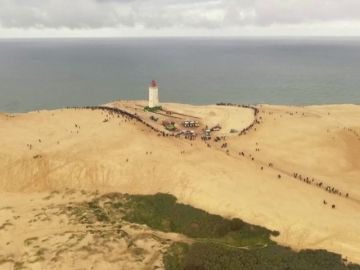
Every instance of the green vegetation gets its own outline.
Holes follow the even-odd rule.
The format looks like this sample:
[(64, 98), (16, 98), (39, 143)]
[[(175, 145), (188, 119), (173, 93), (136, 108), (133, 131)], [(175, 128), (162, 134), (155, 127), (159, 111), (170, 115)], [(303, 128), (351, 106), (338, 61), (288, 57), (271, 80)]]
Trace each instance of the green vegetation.
[(150, 108), (151, 107), (148, 106), (144, 107), (144, 111), (154, 112), (161, 111), (162, 111), (162, 106), (158, 106)]
[(226, 219), (220, 216), (211, 214), (184, 204), (177, 203), (174, 196), (166, 194), (158, 194), (150, 196), (127, 195), (127, 212), (124, 218), (128, 221), (147, 225), (152, 228), (163, 231), (181, 233), (193, 238), (196, 242), (190, 246), (184, 243), (174, 243), (163, 258), (166, 270), (239, 270), (283, 270), (360, 270), (360, 266), (354, 265), (346, 265), (340, 255), (321, 250), (306, 250), (299, 252), (278, 245), (270, 239), (270, 236), (279, 236), (278, 232), (271, 231), (265, 228), (246, 223), (239, 219)]
[(176, 131), (177, 128), (176, 127), (174, 124), (169, 124), (165, 126), (165, 129), (169, 131)]
[(277, 270), (360, 270), (360, 265), (347, 264), (340, 255), (323, 250), (305, 250), (297, 252), (277, 244), (271, 240), (271, 236), (275, 237), (280, 234), (275, 231), (271, 231), (263, 227), (249, 224), (239, 219), (227, 219), (184, 204), (178, 203), (174, 196), (167, 194), (145, 195), (124, 195), (112, 193), (97, 198), (88, 203), (83, 204), (79, 207), (70, 207), (72, 214), (78, 217), (82, 222), (91, 223), (95, 221), (117, 225), (121, 218), (132, 223), (145, 224), (154, 229), (166, 232), (173, 232), (180, 233), (192, 238), (193, 244), (174, 242), (163, 257), (165, 269), (170, 270)]
[(93, 210), (93, 212), (95, 215), (97, 219), (97, 221), (104, 222), (106, 223), (110, 221), (110, 219), (108, 215), (104, 210), (101, 206), (100, 208), (99, 202), (98, 200), (94, 200), (88, 203), (88, 207)]
[(107, 212), (99, 203), (100, 200), (101, 199), (97, 198), (87, 203), (82, 203), (75, 207), (69, 206), (67, 207), (67, 211), (69, 211), (69, 214), (74, 217), (82, 223), (85, 224), (92, 224), (96, 222), (108, 223), (110, 222), (110, 218)]
[(175, 243), (170, 248), (164, 258), (165, 269), (170, 270), (223, 270), (281, 270), (359, 270), (360, 266), (352, 265), (346, 265), (342, 260), (340, 255), (321, 250), (305, 250), (297, 253), (288, 248), (277, 245), (272, 245), (264, 248), (245, 250), (230, 248), (215, 244), (195, 243), (190, 247), (183, 244)]
[(184, 243), (179, 242), (171, 245), (164, 257), (164, 263), (166, 270), (173, 270), (184, 269), (185, 267), (185, 262), (190, 252), (190, 247), (189, 245)]
[(262, 227), (248, 224), (239, 219), (235, 219), (229, 220), (217, 215), (210, 214), (202, 210), (191, 207), (192, 206), (177, 203), (174, 196), (166, 194), (157, 194), (148, 196), (134, 195), (128, 195), (127, 198), (126, 208), (128, 209), (124, 219), (133, 222), (147, 225), (152, 228), (167, 232), (174, 232), (183, 234), (193, 238), (197, 238), (200, 242), (216, 242), (228, 245), (232, 245), (237, 247), (244, 246), (261, 246), (274, 243), (270, 238), (271, 235), (277, 235), (277, 232), (273, 232)]

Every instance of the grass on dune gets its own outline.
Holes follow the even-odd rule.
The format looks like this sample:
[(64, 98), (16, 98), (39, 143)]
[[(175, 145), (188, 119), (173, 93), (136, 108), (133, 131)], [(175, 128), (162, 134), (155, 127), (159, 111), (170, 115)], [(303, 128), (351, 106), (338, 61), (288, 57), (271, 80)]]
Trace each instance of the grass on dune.
[(127, 205), (128, 211), (124, 218), (129, 221), (137, 223), (145, 224), (152, 228), (163, 231), (180, 233), (190, 237), (198, 239), (204, 242), (207, 240), (211, 242), (219, 242), (230, 245), (239, 246), (251, 246), (272, 244), (273, 242), (270, 238), (271, 235), (277, 236), (278, 232), (274, 232), (262, 227), (253, 225), (246, 223), (239, 219), (226, 219), (218, 215), (213, 215), (199, 209), (183, 204), (177, 203), (174, 196), (167, 194), (157, 194), (148, 196), (144, 195), (129, 195), (127, 199)]

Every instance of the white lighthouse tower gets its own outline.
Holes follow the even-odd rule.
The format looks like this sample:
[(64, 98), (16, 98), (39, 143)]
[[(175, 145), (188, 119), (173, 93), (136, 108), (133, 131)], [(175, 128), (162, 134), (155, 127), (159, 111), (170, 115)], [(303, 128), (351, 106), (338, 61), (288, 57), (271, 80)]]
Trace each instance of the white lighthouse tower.
[(159, 96), (157, 82), (154, 80), (153, 80), (149, 88), (149, 108), (159, 107)]

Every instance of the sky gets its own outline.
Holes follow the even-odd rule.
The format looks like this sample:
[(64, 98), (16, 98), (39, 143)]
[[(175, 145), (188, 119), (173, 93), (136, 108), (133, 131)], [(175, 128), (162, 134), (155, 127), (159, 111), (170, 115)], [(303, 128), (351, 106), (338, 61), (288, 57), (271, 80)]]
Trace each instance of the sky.
[(142, 37), (165, 36), (329, 36), (360, 36), (360, 0), (0, 0), (0, 38), (63, 37)]

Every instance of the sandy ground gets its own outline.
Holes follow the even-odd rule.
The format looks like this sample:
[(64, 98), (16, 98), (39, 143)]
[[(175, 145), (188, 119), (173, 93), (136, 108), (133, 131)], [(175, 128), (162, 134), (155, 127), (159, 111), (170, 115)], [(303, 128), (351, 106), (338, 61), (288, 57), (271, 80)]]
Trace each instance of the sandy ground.
[(23, 269), (122, 269), (159, 269), (163, 268), (162, 256), (174, 241), (190, 241), (184, 237), (174, 234), (153, 231), (144, 226), (134, 224), (118, 219), (116, 224), (108, 224), (97, 222), (90, 224), (83, 224), (76, 218), (70, 214), (69, 207), (77, 207), (78, 203), (89, 201), (97, 195), (83, 191), (67, 190), (62, 192), (24, 194), (2, 193), (2, 199), (0, 203), (0, 269), (4, 270)]
[[(163, 137), (141, 124), (132, 120), (110, 116), (101, 111), (66, 109), (12, 115), (0, 114), (0, 177), (1, 207), (21, 207), (28, 202), (21, 197), (40, 200), (37, 192), (48, 192), (70, 188), (86, 191), (144, 193), (170, 192), (182, 201), (211, 212), (231, 217), (239, 217), (249, 222), (280, 231), (281, 235), (275, 240), (296, 249), (309, 248), (322, 248), (339, 253), (351, 261), (360, 262), (360, 106), (350, 105), (295, 107), (260, 105), (258, 119), (259, 123), (244, 136), (231, 135), (226, 140), (227, 148), (220, 148), (224, 142), (210, 142), (210, 147), (200, 140), (192, 141), (169, 137)], [(241, 130), (254, 121), (252, 113), (248, 109), (231, 107), (206, 106), (202, 107), (177, 104), (163, 104), (166, 109), (198, 117), (209, 126), (220, 123), (223, 127), (222, 136), (232, 128)], [(342, 196), (328, 192), (312, 183), (308, 184), (293, 177), (294, 172), (339, 190)], [(18, 238), (23, 228), (15, 226), (16, 229), (6, 231), (1, 237)], [(11, 213), (3, 209), (0, 213), (1, 222), (5, 223)], [(142, 101), (126, 102), (129, 111)], [(111, 104), (125, 109), (124, 101)], [(11, 251), (5, 246), (0, 246), (0, 253)], [(108, 269), (105, 265), (98, 268)]]

